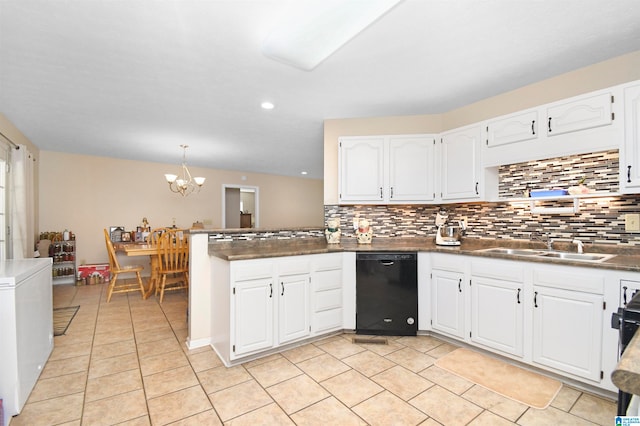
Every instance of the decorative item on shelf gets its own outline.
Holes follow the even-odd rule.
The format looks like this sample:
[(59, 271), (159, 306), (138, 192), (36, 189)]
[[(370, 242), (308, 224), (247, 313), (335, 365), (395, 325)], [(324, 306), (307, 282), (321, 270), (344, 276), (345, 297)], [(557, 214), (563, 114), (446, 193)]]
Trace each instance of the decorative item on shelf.
[(183, 196), (189, 195), (197, 189), (199, 191), (205, 181), (205, 177), (197, 177), (193, 178), (186, 165), (186, 150), (189, 145), (179, 145), (183, 150), (183, 155), (181, 175), (165, 174), (166, 181), (167, 181), (172, 192), (179, 193)]
[(577, 186), (572, 186), (568, 188), (568, 194), (572, 195), (585, 194), (591, 193), (591, 189), (587, 187), (585, 183), (586, 179), (586, 177), (584, 177), (578, 182)]
[(203, 222), (195, 221), (197, 222), (192, 223), (192, 229), (204, 229), (204, 225)]
[(325, 230), (325, 234), (327, 243), (332, 244), (336, 244), (340, 243), (341, 232), (339, 225), (339, 219), (335, 218), (327, 219), (327, 227)]
[(356, 232), (357, 240), (359, 244), (370, 244), (372, 241), (372, 227), (367, 219), (360, 219), (358, 222)]

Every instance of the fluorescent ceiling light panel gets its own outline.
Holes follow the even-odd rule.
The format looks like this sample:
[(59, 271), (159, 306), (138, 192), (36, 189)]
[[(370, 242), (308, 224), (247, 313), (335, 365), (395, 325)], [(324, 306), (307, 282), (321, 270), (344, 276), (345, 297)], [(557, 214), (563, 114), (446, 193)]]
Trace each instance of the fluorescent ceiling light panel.
[(290, 7), (263, 43), (262, 51), (268, 57), (306, 71), (310, 71), (359, 33), (387, 12), (402, 0), (316, 0), (312, 1), (295, 1), (291, 3)]

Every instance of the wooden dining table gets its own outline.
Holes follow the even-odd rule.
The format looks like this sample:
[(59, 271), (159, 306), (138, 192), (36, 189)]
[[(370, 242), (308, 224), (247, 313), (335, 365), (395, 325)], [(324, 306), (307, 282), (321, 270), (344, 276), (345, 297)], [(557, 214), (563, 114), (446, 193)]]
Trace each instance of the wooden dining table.
[(121, 243), (115, 244), (116, 253), (122, 253), (128, 256), (149, 256), (150, 260), (150, 273), (148, 290), (144, 296), (145, 299), (152, 295), (155, 290), (158, 283), (158, 268), (157, 249), (156, 245), (145, 243), (135, 243)]

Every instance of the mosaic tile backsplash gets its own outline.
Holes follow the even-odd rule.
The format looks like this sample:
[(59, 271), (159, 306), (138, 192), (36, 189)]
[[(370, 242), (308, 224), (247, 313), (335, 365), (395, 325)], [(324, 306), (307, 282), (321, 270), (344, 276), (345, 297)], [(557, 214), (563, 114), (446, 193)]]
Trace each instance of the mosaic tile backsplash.
[[(532, 233), (549, 233), (551, 238), (558, 240), (578, 238), (590, 243), (640, 246), (640, 233), (625, 232), (624, 213), (640, 213), (640, 195), (581, 199), (579, 213), (563, 214), (532, 214), (528, 202), (503, 202), (430, 205), (361, 205), (351, 206), (325, 205), (325, 218), (336, 217), (340, 219), (342, 234), (346, 237), (354, 237), (352, 222), (355, 217), (367, 218), (372, 223), (374, 237), (418, 237), (435, 236), (435, 215), (442, 207), (446, 210), (450, 220), (456, 221), (466, 217), (468, 222), (467, 237), (529, 240)], [(584, 177), (589, 188), (597, 191), (618, 192), (618, 151), (596, 153), (502, 166), (499, 170), (499, 198), (521, 198), (525, 189), (538, 189), (567, 188), (575, 185)], [(568, 201), (556, 201), (542, 204), (557, 207)]]

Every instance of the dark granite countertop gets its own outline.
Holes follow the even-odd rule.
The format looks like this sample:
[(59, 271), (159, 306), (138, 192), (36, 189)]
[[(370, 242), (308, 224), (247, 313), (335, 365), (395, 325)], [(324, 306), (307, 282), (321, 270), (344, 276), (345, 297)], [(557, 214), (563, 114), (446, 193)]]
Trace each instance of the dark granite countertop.
[[(355, 238), (343, 238), (341, 244), (327, 244), (325, 238), (313, 237), (277, 240), (260, 240), (225, 242), (210, 242), (209, 247), (209, 254), (228, 261), (311, 254), (350, 251), (411, 251), (434, 252), (516, 260), (552, 264), (558, 264), (597, 268), (640, 272), (640, 250), (635, 248), (588, 245), (584, 248), (586, 253), (604, 253), (615, 254), (614, 258), (601, 262), (590, 262), (571, 260), (528, 257), (519, 257), (513, 255), (483, 252), (478, 250), (497, 247), (547, 249), (542, 243), (517, 240), (505, 240), (465, 238), (460, 246), (437, 246), (433, 237), (374, 238), (371, 244), (358, 244)], [(575, 251), (575, 246), (568, 243), (557, 242), (554, 247), (560, 251)]]
[(627, 346), (616, 367), (611, 376), (612, 381), (617, 387), (625, 392), (632, 394), (640, 395), (640, 333), (636, 333), (635, 335)]

